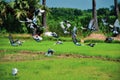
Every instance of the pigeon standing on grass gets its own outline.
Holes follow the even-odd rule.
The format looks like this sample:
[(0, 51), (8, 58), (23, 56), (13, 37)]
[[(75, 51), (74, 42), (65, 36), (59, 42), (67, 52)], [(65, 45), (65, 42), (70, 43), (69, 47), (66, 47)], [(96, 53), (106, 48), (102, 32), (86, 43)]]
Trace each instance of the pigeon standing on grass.
[(47, 36), (57, 38), (59, 38), (58, 34), (54, 32), (45, 32), (44, 35)]
[(112, 37), (107, 37), (105, 41), (107, 43), (112, 43), (113, 39)]
[(93, 47), (95, 46), (95, 43), (91, 43), (87, 44), (88, 46)]
[(10, 33), (8, 37), (9, 38), (10, 44), (13, 46), (17, 46), (22, 45), (23, 41), (18, 40), (17, 38), (15, 41)]
[(44, 54), (47, 56), (52, 56), (54, 52), (54, 50), (52, 49), (48, 49), (48, 51)]
[(56, 42), (56, 44), (63, 44), (63, 42), (59, 40), (59, 41)]
[(12, 75), (15, 76), (17, 75), (18, 71), (18, 69), (17, 68), (13, 68), (12, 71)]

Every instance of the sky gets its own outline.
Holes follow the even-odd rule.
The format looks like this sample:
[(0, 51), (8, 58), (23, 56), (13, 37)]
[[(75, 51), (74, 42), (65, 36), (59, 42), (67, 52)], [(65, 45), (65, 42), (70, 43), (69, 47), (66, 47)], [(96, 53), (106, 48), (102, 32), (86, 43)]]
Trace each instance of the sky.
[[(82, 10), (91, 9), (92, 9), (92, 0), (46, 0), (46, 3), (48, 7), (59, 7), (72, 8), (77, 8)], [(110, 8), (111, 5), (114, 5), (114, 0), (96, 0), (96, 7), (97, 9), (102, 8)], [(120, 2), (120, 0), (117, 1)]]
[[(46, 0), (46, 5), (49, 7), (59, 7), (72, 8), (77, 8), (83, 10), (92, 9), (92, 0)], [(111, 5), (114, 5), (114, 0), (96, 0), (96, 7), (97, 9), (102, 8), (110, 8)], [(5, 0), (8, 1), (14, 1), (12, 0)], [(120, 3), (120, 0), (117, 1)], [(39, 0), (41, 1), (43, 0)]]

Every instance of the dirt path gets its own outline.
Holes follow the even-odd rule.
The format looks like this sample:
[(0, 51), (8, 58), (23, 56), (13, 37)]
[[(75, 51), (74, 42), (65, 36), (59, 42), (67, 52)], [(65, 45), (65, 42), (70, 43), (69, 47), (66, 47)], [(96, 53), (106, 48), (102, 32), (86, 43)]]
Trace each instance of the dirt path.
[(111, 61), (120, 62), (120, 59), (116, 59), (108, 58), (97, 56), (85, 56), (77, 54), (67, 54), (69, 53), (65, 54), (61, 54), (57, 55), (59, 54), (54, 54), (54, 55), (49, 57), (44, 55), (46, 54), (43, 52), (36, 52), (24, 51), (20, 51), (20, 52), (13, 54), (8, 54), (3, 56), (0, 60), (0, 62), (4, 62), (15, 61), (21, 61), (36, 60), (43, 60), (54, 59), (69, 58), (91, 58), (101, 60), (107, 61)]

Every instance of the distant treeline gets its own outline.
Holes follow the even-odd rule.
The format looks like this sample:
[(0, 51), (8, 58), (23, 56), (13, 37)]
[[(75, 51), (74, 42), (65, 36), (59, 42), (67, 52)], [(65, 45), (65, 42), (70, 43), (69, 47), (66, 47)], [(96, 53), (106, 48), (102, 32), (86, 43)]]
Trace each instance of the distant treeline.
[[(49, 30), (54, 31), (58, 32), (57, 33), (62, 35), (62, 32), (60, 28), (60, 22), (65, 20), (69, 20), (71, 22), (72, 26), (72, 27), (77, 26), (79, 30), (79, 33), (82, 34), (84, 33), (80, 33), (84, 31), (80, 30), (80, 28), (81, 26), (85, 28), (87, 28), (90, 20), (92, 19), (92, 9), (84, 10), (77, 9), (71, 8), (50, 8), (50, 11), (48, 16), (47, 17), (47, 24), (49, 28)], [(105, 33), (105, 31), (107, 31), (106, 33), (110, 33), (110, 31), (104, 29), (108, 29), (106, 27), (102, 25), (102, 20), (100, 19), (106, 18), (108, 22), (109, 23), (113, 25), (116, 18), (115, 15), (114, 6), (111, 6), (111, 8), (101, 8), (97, 10), (97, 15), (99, 27), (101, 31)], [(86, 31), (83, 32), (86, 33)], [(120, 8), (120, 3), (119, 6)]]
[[(40, 2), (38, 0), (34, 0), (34, 2), (30, 0), (30, 1), (25, 0), (25, 1), (20, 0), (16, 0), (14, 1), (9, 3), (4, 1), (0, 1), (0, 32), (4, 33), (8, 32), (13, 33), (28, 33), (30, 32), (29, 28), (28, 28), (26, 23), (20, 23), (20, 20), (25, 20), (26, 17), (31, 18), (31, 15), (32, 17), (35, 10), (35, 9), (39, 8), (43, 8), (43, 6), (39, 4), (36, 3)], [(45, 9), (48, 11), (46, 11), (47, 15), (47, 26), (49, 31), (53, 31), (58, 33), (59, 35), (63, 35), (62, 30), (60, 27), (60, 22), (66, 20), (70, 21), (70, 22), (72, 26), (70, 29), (71, 30), (73, 26), (74, 26), (78, 27), (79, 31), (77, 31), (81, 34), (85, 33), (84, 31), (80, 30), (80, 28), (81, 26), (86, 28), (90, 21), (92, 17), (92, 9), (84, 10), (82, 10), (74, 8), (50, 8), (46, 7)], [(103, 29), (105, 29), (103, 25), (101, 20), (102, 18), (106, 18), (110, 24), (113, 24), (115, 20), (115, 13), (114, 6), (109, 7), (111, 8), (101, 8), (97, 10), (97, 15), (99, 27), (101, 31), (106, 31)], [(41, 17), (38, 17), (38, 25), (41, 26)], [(119, 4), (119, 10), (120, 8), (120, 2)], [(109, 33), (109, 31), (106, 32)]]

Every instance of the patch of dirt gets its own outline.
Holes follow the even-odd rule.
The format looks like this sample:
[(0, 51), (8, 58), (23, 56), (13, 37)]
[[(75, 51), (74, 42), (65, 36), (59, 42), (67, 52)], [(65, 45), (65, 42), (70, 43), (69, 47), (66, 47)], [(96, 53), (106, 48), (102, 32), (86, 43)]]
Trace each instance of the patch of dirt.
[(114, 40), (119, 40), (120, 42), (120, 34), (115, 37), (114, 36)]
[(20, 52), (13, 54), (5, 54), (1, 59), (1, 61), (19, 61), (32, 60), (36, 60), (41, 58), (41, 55), (44, 55), (44, 52), (39, 52), (25, 51), (20, 51)]
[(85, 56), (77, 54), (64, 54), (56, 56), (59, 58), (91, 58), (100, 60), (104, 60), (111, 61), (120, 62), (120, 59), (116, 59), (108, 58), (97, 56)]
[[(97, 40), (103, 40), (103, 42), (106, 38), (107, 37), (103, 34), (99, 33), (93, 33), (88, 36), (89, 37), (84, 38), (84, 40), (88, 40), (92, 39)], [(111, 37), (115, 40), (116, 40), (120, 41), (120, 35), (119, 35), (115, 37)]]
[(90, 39), (94, 39), (97, 40), (95, 39), (100, 40), (105, 40), (106, 38), (107, 37), (103, 34), (99, 34), (93, 33), (88, 36), (89, 37), (84, 38), (85, 40)]
[[(45, 56), (45, 52), (39, 52), (25, 51), (21, 51), (15, 54), (7, 54), (3, 56), (0, 60), (0, 61), (4, 62), (13, 61), (19, 61), (34, 60), (44, 60), (53, 59), (53, 58), (52, 58)], [(68, 54), (58, 54), (60, 55), (56, 54), (52, 55), (54, 56), (54, 60), (55, 59), (68, 58), (91, 58), (101, 60), (111, 61), (120, 62), (120, 59), (114, 59), (108, 58), (97, 56), (87, 56), (76, 54), (72, 54), (66, 53)]]
[(35, 55), (44, 54), (46, 52), (38, 52), (26, 51), (21, 51), (18, 53), (24, 54), (28, 54)]

